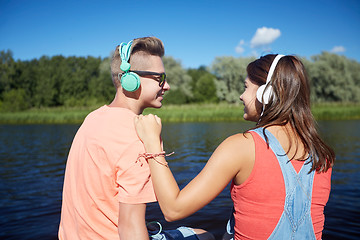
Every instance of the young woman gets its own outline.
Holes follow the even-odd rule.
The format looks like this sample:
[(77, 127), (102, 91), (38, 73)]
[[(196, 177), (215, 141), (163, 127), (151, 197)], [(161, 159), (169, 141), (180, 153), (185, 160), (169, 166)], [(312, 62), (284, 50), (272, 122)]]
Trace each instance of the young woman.
[(249, 64), (247, 68), (248, 76), (245, 81), (245, 91), (239, 98), (244, 104), (244, 119), (256, 122), (256, 128), (230, 137), (223, 141), (214, 152), (204, 168), (184, 189), (180, 190), (165, 160), (160, 138), (161, 130), (161, 120), (155, 115), (139, 116), (134, 120), (138, 134), (144, 144), (147, 153), (142, 155), (149, 163), (156, 195), (165, 218), (169, 221), (177, 220), (193, 214), (211, 201), (232, 181), (231, 196), (234, 203), (235, 239), (321, 239), (324, 222), (323, 211), (329, 197), (331, 181), (331, 171), (335, 158), (333, 150), (322, 141), (317, 132), (310, 107), (310, 95), (309, 82), (303, 64), (296, 56), (266, 55)]

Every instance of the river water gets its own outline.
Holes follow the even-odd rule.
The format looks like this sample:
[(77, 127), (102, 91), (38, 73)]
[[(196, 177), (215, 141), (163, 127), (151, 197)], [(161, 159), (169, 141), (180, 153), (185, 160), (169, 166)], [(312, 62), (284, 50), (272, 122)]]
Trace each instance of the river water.
[[(79, 125), (0, 125), (0, 239), (57, 239), (57, 233), (60, 216), (62, 184), (67, 155), (70, 145)], [(360, 121), (320, 121), (319, 126), (321, 134), (327, 143), (333, 147), (337, 156), (332, 178), (332, 189), (329, 201), (325, 209), (325, 227), (323, 233), (323, 239), (359, 239), (360, 235)], [(219, 122), (215, 123), (173, 123), (163, 124), (163, 137), (165, 150), (176, 152), (167, 159), (177, 181), (182, 189), (200, 171), (211, 154), (222, 140), (235, 133), (242, 132), (254, 125), (250, 123)], [(183, 225), (207, 229), (218, 238), (222, 235), (231, 209), (231, 201), (228, 187), (208, 205), (193, 215), (183, 220), (171, 223), (167, 223), (164, 219), (157, 203), (149, 204), (146, 217), (148, 221), (156, 220), (161, 222), (165, 228), (172, 228)]]

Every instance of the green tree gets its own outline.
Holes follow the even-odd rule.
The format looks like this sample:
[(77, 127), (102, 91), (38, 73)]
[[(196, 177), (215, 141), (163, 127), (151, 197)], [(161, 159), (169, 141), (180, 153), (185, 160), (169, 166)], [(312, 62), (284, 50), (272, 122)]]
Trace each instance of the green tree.
[(183, 104), (189, 102), (193, 95), (192, 92), (191, 81), (191, 77), (187, 73), (182, 67), (180, 63), (171, 57), (165, 56), (163, 60), (168, 82), (171, 87), (171, 91), (167, 92), (163, 102), (174, 104)]
[(245, 58), (223, 57), (217, 57), (212, 64), (211, 70), (217, 78), (216, 85), (218, 98), (222, 101), (224, 100), (231, 103), (238, 102), (240, 94), (243, 92), (244, 86), (244, 82), (247, 74), (246, 72), (246, 68), (249, 62), (255, 59), (253, 58)]
[(190, 69), (186, 72), (191, 76), (192, 80), (193, 98), (190, 100), (193, 102), (217, 102), (218, 98), (216, 94), (216, 77), (208, 71), (206, 67), (205, 66), (201, 66), (197, 69)]
[(197, 81), (205, 74), (209, 73), (209, 72), (206, 66), (200, 66), (199, 68), (195, 69), (191, 69), (191, 68), (187, 70), (187, 74), (192, 78), (191, 85), (192, 89), (195, 89)]
[(96, 77), (91, 78), (90, 82), (89, 83), (89, 92), (92, 99), (94, 99), (95, 103), (102, 103), (102, 104), (110, 102), (114, 96), (116, 90), (112, 82), (111, 72), (110, 68), (110, 64), (111, 58), (106, 58), (100, 63), (99, 68), (99, 75)]
[(354, 60), (347, 60), (347, 70), (349, 73), (349, 77), (352, 81), (354, 83), (354, 87), (352, 89), (352, 101), (356, 102), (360, 102), (360, 63)]
[(1, 105), (1, 109), (2, 111), (13, 112), (25, 110), (29, 108), (29, 104), (28, 97), (25, 90), (23, 89), (12, 89), (9, 91), (5, 92), (3, 97), (3, 101)]
[(9, 50), (5, 51), (0, 51), (0, 100), (3, 99), (3, 93), (10, 90), (11, 88), (11, 83), (13, 80), (16, 71), (15, 66), (15, 62), (13, 58), (13, 53)]
[(18, 80), (18, 86), (16, 86), (16, 88), (20, 88), (24, 90), (27, 96), (28, 102), (28, 108), (32, 107), (36, 105), (34, 95), (35, 97), (35, 91), (37, 80), (37, 68), (38, 62), (36, 59), (29, 61), (17, 61), (16, 64), (16, 73), (17, 73), (15, 78)]
[(66, 64), (66, 71), (68, 76), (62, 81), (60, 87), (61, 97), (61, 101), (64, 105), (69, 107), (76, 106), (86, 106), (90, 105), (94, 102), (96, 102), (96, 97), (92, 96), (89, 88), (90, 86), (97, 87), (93, 85), (99, 77), (99, 67), (101, 62), (101, 58), (87, 57), (88, 58), (80, 57), (68, 57)]
[(203, 75), (197, 82), (194, 91), (195, 100), (199, 102), (218, 102), (218, 98), (216, 94), (217, 91), (215, 82), (216, 80), (213, 75), (209, 73), (210, 74)]
[(63, 74), (62, 71), (59, 71), (59, 66), (52, 64), (57, 61), (57, 64), (61, 64), (58, 61), (60, 61), (60, 56), (56, 61), (52, 61), (50, 57), (44, 56), (39, 59), (38, 66), (36, 73), (37, 76), (35, 89), (34, 100), (36, 107), (51, 107), (60, 105), (58, 97), (59, 97), (59, 88), (60, 80), (59, 75)]
[(359, 80), (359, 70), (359, 65), (347, 59), (346, 57), (326, 52), (312, 57), (313, 61), (308, 70), (312, 86), (316, 101), (327, 102), (340, 102), (359, 101), (359, 84), (355, 82)]

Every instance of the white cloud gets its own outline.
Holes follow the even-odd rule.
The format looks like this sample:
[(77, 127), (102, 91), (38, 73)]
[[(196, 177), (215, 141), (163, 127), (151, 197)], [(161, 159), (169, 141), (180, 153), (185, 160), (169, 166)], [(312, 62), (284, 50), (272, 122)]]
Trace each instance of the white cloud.
[(269, 45), (273, 42), (279, 37), (280, 37), (281, 33), (279, 29), (268, 28), (266, 27), (261, 27), (263, 28), (258, 28), (256, 32), (251, 41), (251, 48), (256, 48), (265, 46)]
[(242, 46), (245, 44), (244, 40), (241, 40), (238, 45), (237, 45), (235, 49), (236, 53), (241, 54), (245, 51), (244, 47)]
[(331, 51), (333, 53), (341, 53), (346, 51), (345, 47), (341, 46), (334, 46)]

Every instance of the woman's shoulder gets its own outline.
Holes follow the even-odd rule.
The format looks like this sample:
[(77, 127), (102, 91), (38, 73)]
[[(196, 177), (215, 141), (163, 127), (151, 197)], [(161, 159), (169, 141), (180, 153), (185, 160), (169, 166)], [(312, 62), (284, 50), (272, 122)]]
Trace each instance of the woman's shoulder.
[(250, 174), (254, 165), (255, 159), (255, 143), (251, 133), (246, 131), (245, 133), (241, 133), (235, 134), (229, 137), (223, 142), (225, 146), (223, 149), (223, 153), (225, 153), (227, 158), (227, 163), (232, 164), (231, 166), (238, 171), (234, 179), (236, 184), (240, 184), (246, 180)]
[(228, 137), (224, 142), (227, 141), (225, 142), (233, 143), (250, 144), (254, 141), (253, 140), (252, 136), (250, 132), (246, 132), (242, 133), (238, 133)]
[(228, 153), (233, 155), (244, 156), (247, 152), (251, 154), (254, 150), (255, 146), (254, 141), (252, 136), (250, 132), (246, 132), (244, 133), (240, 133), (232, 135), (227, 138), (220, 144), (219, 148), (224, 151), (228, 152)]

